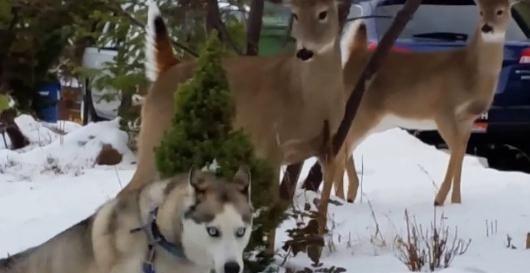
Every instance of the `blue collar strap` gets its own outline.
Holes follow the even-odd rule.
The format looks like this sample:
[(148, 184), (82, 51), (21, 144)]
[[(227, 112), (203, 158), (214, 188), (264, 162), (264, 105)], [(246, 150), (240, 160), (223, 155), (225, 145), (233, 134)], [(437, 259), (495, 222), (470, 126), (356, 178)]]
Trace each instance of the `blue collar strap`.
[(159, 246), (169, 253), (178, 258), (183, 259), (187, 259), (185, 255), (184, 251), (181, 245), (169, 242), (161, 232), (156, 222), (158, 207), (151, 212), (150, 230), (151, 238), (151, 244), (155, 243), (154, 244)]
[(156, 255), (156, 246), (160, 247), (172, 255), (177, 258), (187, 260), (184, 251), (181, 245), (169, 242), (161, 232), (156, 222), (158, 210), (158, 206), (157, 208), (150, 212), (147, 225), (137, 228), (131, 230), (131, 233), (134, 233), (143, 230), (147, 233), (149, 241), (148, 245), (148, 249), (146, 259), (143, 263), (142, 268), (143, 273), (157, 273), (154, 266), (154, 262)]

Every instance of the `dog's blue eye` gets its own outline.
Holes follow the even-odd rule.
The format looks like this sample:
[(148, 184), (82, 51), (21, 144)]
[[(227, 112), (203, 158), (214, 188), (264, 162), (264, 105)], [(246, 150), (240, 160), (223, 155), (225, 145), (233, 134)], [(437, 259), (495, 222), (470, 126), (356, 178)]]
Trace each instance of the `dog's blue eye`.
[(208, 227), (206, 228), (209, 235), (209, 236), (214, 237), (220, 237), (220, 233), (219, 229), (218, 229), (214, 227)]
[(242, 237), (244, 236), (246, 232), (246, 228), (242, 227), (243, 228), (238, 228), (236, 231), (236, 236), (238, 237)]

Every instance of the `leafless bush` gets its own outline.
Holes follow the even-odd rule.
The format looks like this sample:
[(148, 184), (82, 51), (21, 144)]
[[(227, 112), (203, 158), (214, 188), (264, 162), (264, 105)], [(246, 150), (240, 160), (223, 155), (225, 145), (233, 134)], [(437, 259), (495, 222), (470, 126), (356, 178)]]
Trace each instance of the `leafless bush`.
[(375, 225), (375, 229), (374, 234), (372, 234), (370, 238), (370, 242), (376, 247), (384, 247), (386, 246), (386, 242), (382, 234), (379, 223), (376, 216), (375, 211), (369, 199), (370, 198), (366, 198), (369, 209), (370, 209), (371, 215)]
[[(344, 268), (333, 266), (325, 266), (320, 260), (325, 243), (324, 236), (319, 233), (318, 218), (318, 212), (312, 209), (310, 204), (306, 202), (302, 210), (293, 205), (293, 209), (287, 215), (296, 220), (297, 226), (286, 231), (289, 239), (284, 242), (282, 248), (287, 254), (283, 257), (283, 261), (279, 266), (284, 266), (291, 255), (295, 256), (299, 253), (306, 253), (313, 263), (308, 267), (301, 269), (286, 268), (286, 273), (336, 273), (347, 272)], [(331, 233), (327, 242), (330, 253), (336, 250), (335, 242), (333, 240), (333, 232), (336, 227), (336, 223), (332, 217), (332, 226), (326, 232)]]
[(286, 272), (287, 273), (342, 273), (347, 271), (344, 268), (332, 266), (331, 267), (321, 268), (315, 268), (317, 269), (309, 268), (307, 267), (301, 270), (295, 271), (291, 269), (287, 269)]
[(472, 239), (466, 240), (458, 238), (458, 230), (455, 226), (454, 233), (451, 233), (449, 229), (445, 224), (444, 217), (442, 213), (439, 223), (436, 222), (436, 213), (433, 221), (429, 226), (424, 228), (422, 225), (418, 225), (415, 219), (411, 220), (406, 209), (405, 212), (405, 219), (407, 230), (406, 239), (398, 235), (394, 241), (397, 257), (412, 271), (421, 271), (426, 267), (432, 272), (436, 269), (447, 268), (456, 256), (463, 255), (468, 249)]
[(494, 220), (487, 221), (489, 220), (485, 220), (486, 230), (486, 237), (488, 237), (496, 235), (498, 230), (498, 221), (496, 220), (492, 221)]
[(511, 249), (517, 249), (517, 248), (513, 243), (513, 239), (508, 233), (507, 236), (507, 241), (506, 248)]

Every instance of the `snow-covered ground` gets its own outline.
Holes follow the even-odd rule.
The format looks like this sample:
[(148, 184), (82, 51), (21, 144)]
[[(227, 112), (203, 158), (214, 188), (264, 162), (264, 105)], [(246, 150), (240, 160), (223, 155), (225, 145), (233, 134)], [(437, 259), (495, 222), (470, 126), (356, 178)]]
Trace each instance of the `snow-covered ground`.
[[(111, 198), (127, 183), (134, 171), (133, 156), (126, 146), (126, 135), (117, 129), (117, 121), (111, 121), (80, 127), (71, 124), (66, 135), (59, 137), (52, 130), (46, 131), (42, 128), (32, 131), (45, 136), (50, 134), (49, 141), (45, 143), (38, 142), (46, 137), (32, 136), (32, 147), (19, 152), (0, 150), (0, 257), (12, 254), (43, 242), (64, 229), (93, 213), (96, 208)], [(430, 224), (434, 217), (433, 198), (446, 169), (448, 154), (425, 145), (399, 128), (370, 136), (355, 152), (356, 163), (362, 179), (362, 200), (357, 200), (355, 204), (330, 205), (330, 222), (335, 223), (330, 234), (336, 250), (324, 252), (322, 262), (327, 266), (333, 265), (346, 268), (347, 272), (372, 273), (403, 273), (409, 271), (395, 256), (394, 239), (397, 234), (405, 235), (404, 209), (423, 226)], [(473, 239), (469, 249), (464, 255), (456, 257), (451, 267), (440, 272), (447, 273), (530, 273), (530, 250), (525, 250), (526, 235), (530, 230), (530, 175), (513, 172), (502, 172), (486, 168), (477, 157), (466, 156), (464, 163), (462, 182), (463, 205), (448, 205), (437, 209), (437, 216), (444, 214), (448, 227), (458, 227), (459, 238)], [(111, 144), (124, 155), (124, 163), (114, 167), (94, 166), (94, 159), (103, 143)], [(298, 268), (312, 264), (303, 254), (287, 260), (287, 265)], [(294, 225), (293, 220), (287, 220), (277, 231), (277, 247), (287, 238), (284, 231)], [(301, 207), (307, 201), (311, 202), (315, 195), (298, 191), (296, 204)], [(517, 249), (507, 248), (507, 235), (513, 238), (512, 243)], [(382, 235), (375, 236), (376, 220)], [(24, 120), (28, 124), (39, 127), (34, 121)], [(486, 222), (495, 225), (487, 231)], [(29, 130), (31, 126), (21, 124), (24, 130)], [(304, 172), (312, 165), (307, 162)]]
[[(344, 267), (350, 272), (374, 273), (407, 272), (407, 268), (395, 257), (394, 240), (397, 234), (406, 236), (404, 213), (407, 209), (410, 216), (414, 216), (418, 224), (429, 226), (434, 218), (433, 200), (438, 187), (444, 176), (450, 154), (424, 144), (399, 128), (370, 136), (354, 153), (358, 172), (362, 171), (362, 201), (358, 199), (355, 204), (331, 205), (330, 218), (335, 224), (332, 234), (337, 251), (325, 252), (322, 261), (327, 266), (332, 265)], [(459, 205), (448, 204), (436, 210), (438, 222), (441, 215), (445, 216), (445, 224), (450, 227), (457, 227), (459, 238), (472, 240), (469, 250), (463, 255), (455, 258), (451, 268), (441, 272), (530, 273), (530, 250), (526, 250), (526, 237), (530, 230), (530, 175), (514, 172), (502, 172), (485, 167), (479, 157), (465, 156), (462, 178), (462, 193), (463, 203)], [(298, 205), (313, 200), (311, 195), (300, 193), (298, 197)], [(291, 261), (296, 265), (311, 264), (303, 255)], [(376, 224), (371, 212), (370, 203), (382, 235), (376, 237)], [(512, 239), (512, 243), (517, 249), (506, 248), (508, 234)], [(287, 238), (285, 234), (279, 233), (278, 243)], [(293, 227), (292, 221), (284, 224), (282, 228)], [(486, 221), (489, 227), (487, 232)]]

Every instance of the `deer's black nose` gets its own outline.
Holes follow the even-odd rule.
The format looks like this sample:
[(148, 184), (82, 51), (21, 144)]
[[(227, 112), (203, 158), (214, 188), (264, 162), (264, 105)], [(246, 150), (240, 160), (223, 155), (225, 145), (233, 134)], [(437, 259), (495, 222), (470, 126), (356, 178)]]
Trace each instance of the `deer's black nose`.
[(311, 51), (305, 48), (303, 48), (297, 51), (296, 57), (304, 61), (308, 60), (312, 58), (314, 54), (313, 51)]
[(484, 33), (491, 33), (493, 32), (493, 28), (490, 25), (486, 24), (481, 28), (481, 31)]

